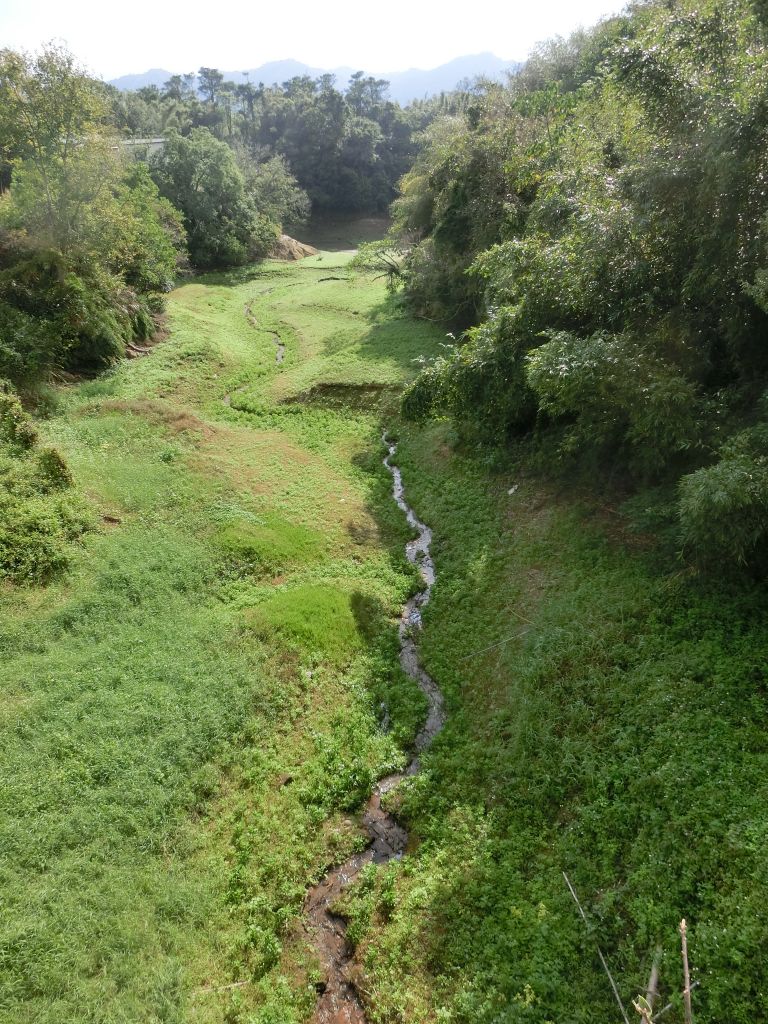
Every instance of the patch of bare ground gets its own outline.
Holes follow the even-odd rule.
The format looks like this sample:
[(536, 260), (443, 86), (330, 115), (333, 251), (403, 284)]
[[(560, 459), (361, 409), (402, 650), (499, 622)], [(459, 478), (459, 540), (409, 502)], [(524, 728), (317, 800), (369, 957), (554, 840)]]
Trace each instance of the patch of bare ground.
[(97, 414), (113, 412), (139, 416), (151, 423), (166, 428), (173, 433), (196, 432), (209, 437), (215, 433), (216, 429), (185, 408), (181, 408), (167, 403), (150, 399), (136, 399), (132, 400), (108, 400), (100, 403), (98, 407), (85, 409), (86, 413)]

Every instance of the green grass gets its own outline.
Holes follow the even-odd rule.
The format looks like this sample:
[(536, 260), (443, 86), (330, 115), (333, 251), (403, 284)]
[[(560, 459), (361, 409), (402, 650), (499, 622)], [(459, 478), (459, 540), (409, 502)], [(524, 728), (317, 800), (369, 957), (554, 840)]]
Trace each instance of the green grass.
[[(355, 300), (316, 281), (347, 259), (328, 254), (313, 264), (264, 266), (189, 283), (171, 296), (168, 337), (144, 359), (121, 365), (99, 379), (59, 389), (40, 434), (63, 453), (92, 529), (76, 543), (60, 537), (64, 553), (48, 585), (0, 587), (3, 779), (0, 815), (2, 925), (0, 929), (0, 1017), (11, 1022), (304, 1020), (314, 1001), (311, 952), (291, 939), (307, 885), (362, 841), (352, 817), (377, 776), (403, 763), (402, 749), (417, 729), (424, 703), (397, 666), (395, 622), (412, 579), (399, 554), (405, 531), (388, 496), (389, 479), (380, 461), (376, 410), (276, 405), (277, 381), (298, 363), (290, 312), (306, 298), (318, 316), (301, 317), (301, 343), (315, 354), (311, 380), (323, 385), (323, 352), (336, 329), (360, 372), (393, 380), (389, 351), (359, 353), (372, 327), (366, 317), (351, 321), (348, 303), (370, 311), (385, 302), (381, 285), (360, 279), (350, 284)], [(384, 737), (378, 729), (379, 702), (388, 691), (396, 695), (396, 732)], [(273, 329), (290, 344), (286, 368), (275, 367)], [(413, 324), (413, 348), (434, 345), (438, 333)], [(247, 302), (270, 324), (257, 330), (244, 317)], [(257, 411), (236, 407), (246, 392)]]
[[(395, 418), (396, 395), (420, 355), (439, 351), (440, 331), (404, 318), (379, 283), (349, 272), (347, 252), (327, 252), (297, 265), (272, 263), (194, 280), (171, 295), (168, 337), (152, 353), (93, 381), (60, 388), (40, 429), (39, 451), (54, 445), (72, 472), (73, 486), (49, 490), (36, 453), (4, 445), (0, 468), (14, 501), (73, 501), (91, 528), (56, 537), (63, 559), (46, 583), (0, 584), (2, 790), (0, 797), (0, 1020), (18, 1022), (298, 1024), (310, 1018), (320, 977), (300, 919), (306, 887), (363, 842), (355, 816), (376, 778), (404, 766), (425, 702), (398, 665), (396, 622), (415, 581), (401, 554), (407, 532), (382, 464), (381, 423), (396, 433), (409, 501), (433, 530), (438, 580), (424, 615), (423, 657), (445, 692), (449, 719), (417, 776), (389, 796), (410, 825), (409, 857), (365, 874), (345, 900), (375, 1024), (487, 1024), (614, 1021), (618, 1015), (594, 948), (604, 948), (625, 1002), (645, 989), (656, 946), (662, 947), (661, 992), (676, 1004), (665, 1020), (680, 1024), (678, 921), (689, 919), (697, 1022), (751, 1024), (766, 1017), (768, 783), (766, 593), (669, 569), (642, 494), (629, 504), (539, 482), (523, 469), (456, 451), (446, 424), (405, 428)], [(586, 930), (564, 886), (566, 870), (590, 918)], [(284, 366), (275, 366), (274, 332), (288, 345)], [(383, 701), (393, 722), (391, 733), (378, 728)]]

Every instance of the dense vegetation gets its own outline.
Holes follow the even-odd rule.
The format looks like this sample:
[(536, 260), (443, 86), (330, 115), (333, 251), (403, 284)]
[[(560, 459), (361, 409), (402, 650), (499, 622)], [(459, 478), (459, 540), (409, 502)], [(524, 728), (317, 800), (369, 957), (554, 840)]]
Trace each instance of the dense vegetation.
[(417, 149), (415, 133), (424, 127), (442, 105), (450, 107), (457, 100), (452, 96), (414, 104), (405, 109), (387, 99), (387, 82), (357, 72), (344, 90), (337, 88), (333, 76), (295, 78), (279, 86), (266, 87), (249, 83), (235, 85), (214, 68), (201, 68), (198, 75), (173, 76), (162, 89), (149, 86), (131, 93), (111, 89), (110, 98), (116, 126), (127, 135), (136, 137), (163, 136), (174, 130), (185, 136), (202, 127), (232, 147), (242, 165), (255, 173), (271, 160), (281, 159), (305, 190), (316, 212), (384, 212), (395, 197), (398, 180), (409, 169)]
[[(765, 4), (743, 0), (652, 0), (571, 39), (541, 47), (515, 79), (405, 112), (387, 102), (382, 83), (356, 76), (345, 94), (328, 79), (232, 89), (213, 68), (157, 89), (119, 95), (88, 78), (62, 50), (0, 57), (0, 379), (0, 465), (0, 630), (4, 782), (0, 810), (0, 1004), (9, 1022), (167, 1021), (171, 1024), (297, 1024), (310, 1018), (321, 977), (301, 915), (306, 888), (364, 842), (353, 817), (380, 774), (405, 764), (425, 703), (397, 664), (397, 614), (415, 581), (401, 554), (407, 535), (382, 464), (381, 428), (395, 434), (408, 498), (433, 531), (437, 578), (419, 642), (425, 667), (446, 694), (447, 723), (419, 771), (386, 797), (411, 832), (406, 858), (368, 869), (342, 900), (356, 954), (353, 974), (372, 1024), (601, 1024), (620, 1015), (595, 947), (604, 950), (626, 1012), (656, 966), (669, 1024), (683, 1021), (678, 921), (688, 918), (698, 1024), (754, 1024), (768, 1017), (768, 746), (766, 742), (768, 471), (768, 234)], [(395, 233), (356, 261), (327, 250), (297, 265), (260, 262), (284, 221), (316, 209), (379, 208), (412, 157), (394, 208)], [(211, 272), (170, 292), (165, 341), (129, 363), (119, 357), (156, 328), (164, 297), (187, 260)], [(162, 152), (128, 157), (118, 133), (166, 137)], [(405, 302), (356, 267), (382, 270)], [(582, 921), (563, 880), (567, 871), (587, 913)]]
[(5, 50), (0, 56), (0, 151), (10, 172), (10, 187), (0, 197), (0, 375), (22, 385), (35, 385), (54, 369), (97, 370), (123, 355), (127, 344), (147, 338), (155, 329), (154, 318), (162, 306), (161, 294), (171, 287), (185, 243), (181, 218), (171, 204), (162, 199), (144, 164), (126, 163), (105, 122), (107, 110), (95, 85), (66, 52), (50, 47), (34, 59)]
[(682, 546), (701, 561), (740, 563), (763, 573), (768, 532), (768, 493), (765, 461), (768, 303), (766, 299), (768, 32), (763, 5), (744, 0), (632, 4), (626, 15), (603, 22), (591, 31), (542, 47), (507, 88), (489, 87), (465, 112), (435, 120), (395, 207), (396, 237), (407, 254), (399, 273), (412, 309), (467, 330), (454, 350), (428, 367), (406, 395), (405, 410), (419, 420), (434, 413), (451, 415), (464, 435), (499, 444), (530, 435), (544, 448), (541, 460), (648, 483), (681, 482), (678, 501)]

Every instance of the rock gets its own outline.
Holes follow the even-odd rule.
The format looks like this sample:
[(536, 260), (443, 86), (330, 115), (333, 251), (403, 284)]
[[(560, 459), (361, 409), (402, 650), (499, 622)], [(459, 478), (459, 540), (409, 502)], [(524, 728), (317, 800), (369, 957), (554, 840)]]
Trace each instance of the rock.
[(302, 259), (309, 256), (317, 254), (318, 250), (287, 235), (283, 234), (274, 244), (269, 254), (271, 258), (289, 261)]

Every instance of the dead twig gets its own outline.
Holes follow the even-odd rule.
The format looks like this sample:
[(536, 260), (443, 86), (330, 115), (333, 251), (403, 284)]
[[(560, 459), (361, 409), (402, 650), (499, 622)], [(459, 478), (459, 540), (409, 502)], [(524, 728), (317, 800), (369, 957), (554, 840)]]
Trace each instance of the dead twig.
[(687, 925), (685, 919), (682, 919), (679, 928), (681, 939), (682, 954), (684, 978), (684, 987), (683, 994), (685, 1017), (686, 1024), (692, 1024), (691, 987), (687, 945)]
[[(471, 653), (458, 659), (460, 662), (480, 655), (501, 646), (522, 635), (529, 630), (518, 630), (501, 641), (479, 650)], [(510, 609), (510, 613), (525, 622), (533, 626), (534, 622), (517, 611)]]
[(480, 655), (489, 651), (505, 645), (505, 644), (529, 631), (527, 630), (518, 630), (518, 631), (499, 642), (469, 654), (458, 659), (461, 662)]
[[(670, 1002), (657, 1012), (652, 1019), (653, 1023), (654, 1024), (664, 1015), (676, 1005), (672, 1002)], [(700, 982), (696, 981), (691, 984), (691, 991), (700, 986)]]
[[(625, 1024), (630, 1024), (615, 982), (599, 945), (596, 946), (599, 958), (608, 978)], [(588, 921), (574, 889), (565, 871), (563, 871), (563, 876), (581, 916), (588, 929), (589, 926)]]

